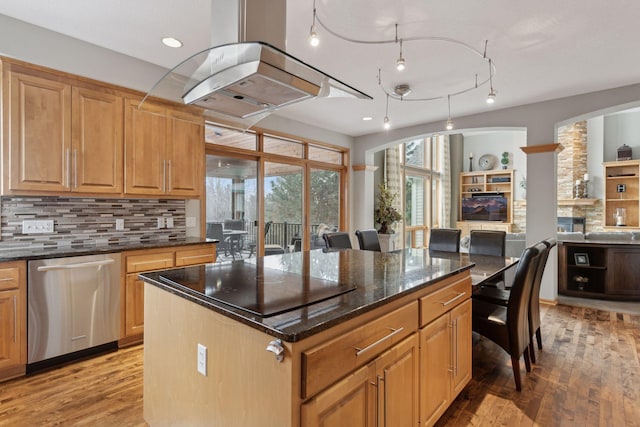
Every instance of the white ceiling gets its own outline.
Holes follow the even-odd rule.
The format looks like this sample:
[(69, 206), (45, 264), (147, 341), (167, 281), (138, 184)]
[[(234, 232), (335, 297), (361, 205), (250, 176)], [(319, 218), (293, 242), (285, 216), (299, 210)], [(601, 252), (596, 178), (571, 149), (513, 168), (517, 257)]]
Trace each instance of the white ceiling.
[[(454, 117), (519, 105), (640, 82), (640, 56), (638, 52), (640, 1), (562, 0), (514, 1), (506, 0), (427, 2), (423, 0), (316, 0), (318, 17), (333, 30), (353, 39), (374, 40), (394, 38), (395, 24), (399, 24), (399, 37), (438, 36), (460, 40), (481, 51), (488, 39), (488, 54), (497, 66), (493, 85), (498, 93), (497, 103), (490, 107), (485, 103), (488, 85), (451, 99), (451, 113)], [(486, 77), (488, 66), (481, 58), (451, 43), (437, 42), (407, 42), (402, 46), (408, 69), (400, 73), (394, 69), (399, 49), (398, 44), (364, 45), (343, 41), (318, 28), (322, 43), (315, 49), (308, 45), (308, 34), (312, 19), (313, 0), (289, 0), (287, 7), (287, 52), (374, 97), (374, 101), (331, 98), (317, 99), (284, 108), (276, 114), (353, 136), (382, 131), (386, 97), (377, 84), (378, 69), (382, 69), (383, 84), (389, 90), (398, 83), (409, 83), (414, 90), (410, 97), (446, 96), (440, 100), (424, 102), (389, 101), (389, 116), (395, 128), (441, 120), (447, 120), (446, 94), (471, 86), (477, 72), (481, 80)], [(211, 46), (211, 0), (59, 0), (1, 0), (0, 13), (150, 62), (170, 68), (192, 54)], [(159, 40), (168, 34), (184, 41), (182, 49), (166, 48)], [(362, 121), (362, 116), (373, 116), (373, 121)]]

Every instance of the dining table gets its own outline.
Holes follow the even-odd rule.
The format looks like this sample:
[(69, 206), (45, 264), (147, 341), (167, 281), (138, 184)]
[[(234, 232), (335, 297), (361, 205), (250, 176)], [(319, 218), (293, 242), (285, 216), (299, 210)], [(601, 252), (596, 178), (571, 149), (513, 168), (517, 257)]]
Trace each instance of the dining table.
[(503, 275), (505, 283), (510, 283), (515, 273), (515, 267), (518, 265), (519, 257), (480, 255), (475, 254), (435, 251), (430, 251), (431, 257), (465, 261), (475, 264), (471, 269), (471, 276), (473, 289), (477, 288), (481, 285)]

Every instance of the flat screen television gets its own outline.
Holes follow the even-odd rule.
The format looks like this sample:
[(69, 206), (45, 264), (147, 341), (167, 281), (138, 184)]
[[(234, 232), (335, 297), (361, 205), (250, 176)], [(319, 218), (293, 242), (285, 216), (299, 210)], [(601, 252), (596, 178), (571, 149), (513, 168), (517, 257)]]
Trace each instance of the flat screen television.
[(462, 199), (462, 221), (507, 221), (508, 203), (507, 198), (502, 194), (479, 194), (472, 197), (467, 197)]

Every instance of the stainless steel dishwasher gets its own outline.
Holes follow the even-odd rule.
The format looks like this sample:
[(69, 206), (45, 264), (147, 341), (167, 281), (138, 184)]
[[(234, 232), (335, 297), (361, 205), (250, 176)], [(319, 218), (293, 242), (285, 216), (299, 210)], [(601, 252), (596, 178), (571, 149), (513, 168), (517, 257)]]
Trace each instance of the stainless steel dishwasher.
[(116, 253), (29, 261), (28, 282), (28, 345), (27, 372), (32, 372), (39, 369), (95, 353), (117, 348), (120, 326), (120, 273), (121, 267), (120, 254)]

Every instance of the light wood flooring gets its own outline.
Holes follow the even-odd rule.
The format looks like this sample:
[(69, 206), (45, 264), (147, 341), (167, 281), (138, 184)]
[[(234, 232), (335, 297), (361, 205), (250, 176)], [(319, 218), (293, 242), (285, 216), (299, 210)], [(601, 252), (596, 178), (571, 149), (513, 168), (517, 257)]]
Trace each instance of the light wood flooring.
[[(543, 350), (537, 353), (538, 362), (531, 373), (525, 373), (522, 361), (523, 391), (516, 393), (508, 354), (488, 340), (474, 335), (473, 380), (438, 422), (438, 426), (534, 425), (543, 426), (640, 426), (640, 314), (622, 314), (595, 309), (561, 306), (543, 306)], [(53, 370), (0, 384), (0, 426), (69, 426), (73, 425), (108, 426), (146, 426), (142, 414), (142, 392), (143, 354), (141, 345)]]

